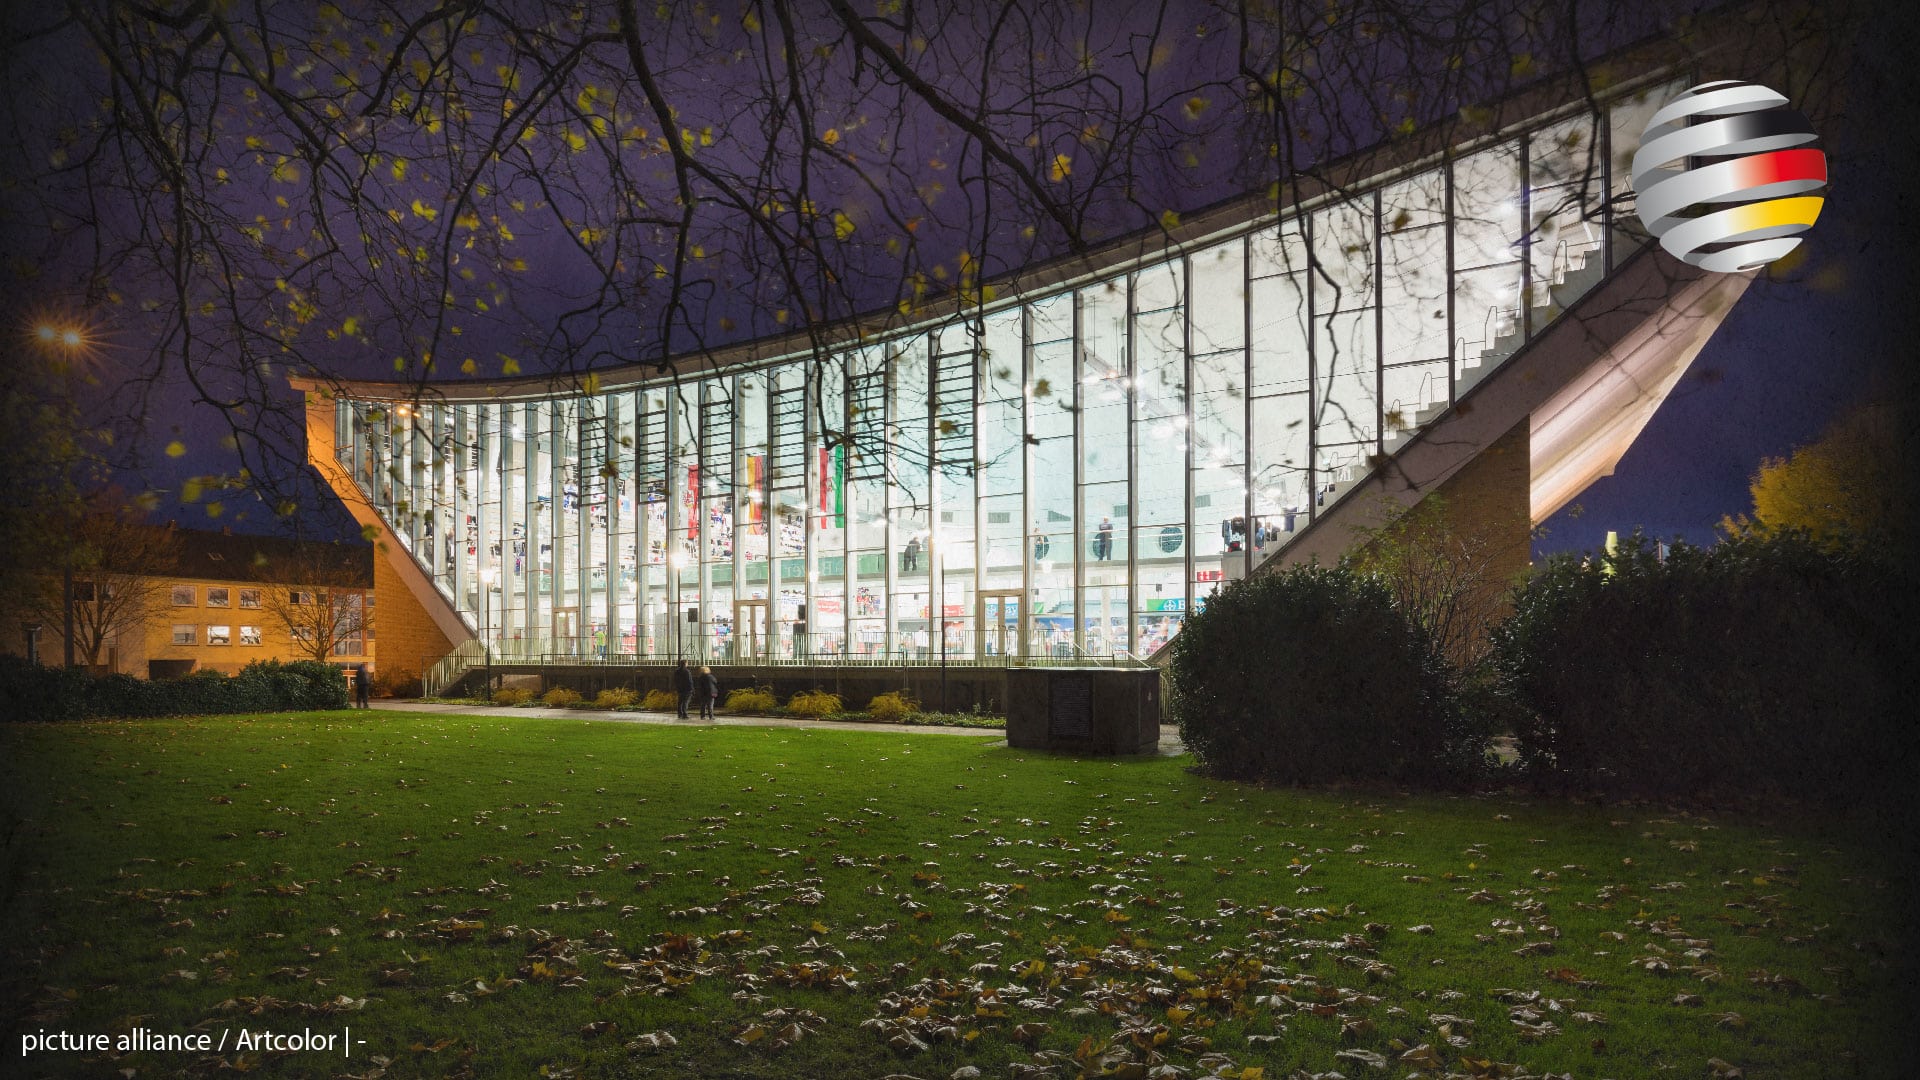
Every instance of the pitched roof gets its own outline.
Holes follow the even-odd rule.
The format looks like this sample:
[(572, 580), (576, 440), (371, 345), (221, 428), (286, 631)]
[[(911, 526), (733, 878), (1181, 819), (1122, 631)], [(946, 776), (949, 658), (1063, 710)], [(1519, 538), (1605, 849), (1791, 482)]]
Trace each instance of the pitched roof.
[(159, 536), (171, 535), (175, 540), (157, 574), (185, 577), (222, 579), (276, 584), (325, 585), (347, 588), (371, 588), (373, 584), (373, 546), (362, 543), (293, 540), (285, 538), (184, 529), (169, 525), (149, 527)]

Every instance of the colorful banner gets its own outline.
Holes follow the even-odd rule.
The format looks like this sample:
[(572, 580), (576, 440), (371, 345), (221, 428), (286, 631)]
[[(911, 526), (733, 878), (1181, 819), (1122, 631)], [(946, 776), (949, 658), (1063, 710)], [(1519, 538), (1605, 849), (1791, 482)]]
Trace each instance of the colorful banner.
[(693, 541), (698, 540), (701, 517), (699, 509), (699, 466), (690, 464), (687, 468), (687, 482), (683, 495), (683, 506), (684, 516), (687, 523), (687, 539)]
[(825, 528), (831, 515), (833, 528), (845, 528), (845, 454), (844, 445), (837, 445), (831, 448), (818, 449), (820, 483), (817, 502), (819, 525)]

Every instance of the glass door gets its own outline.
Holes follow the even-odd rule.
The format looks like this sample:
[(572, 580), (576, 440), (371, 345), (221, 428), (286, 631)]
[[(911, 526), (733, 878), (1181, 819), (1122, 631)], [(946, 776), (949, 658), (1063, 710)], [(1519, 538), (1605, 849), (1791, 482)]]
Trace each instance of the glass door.
[(768, 656), (769, 602), (764, 599), (736, 600), (733, 633), (733, 655), (736, 662), (764, 662)]
[(1025, 611), (1021, 603), (1022, 594), (1019, 590), (981, 592), (978, 599), (978, 655), (987, 658), (1022, 655), (1022, 644), (1025, 639), (1024, 627)]
[(562, 655), (573, 656), (579, 655), (579, 639), (580, 629), (578, 612), (575, 607), (555, 608), (553, 615), (554, 651)]

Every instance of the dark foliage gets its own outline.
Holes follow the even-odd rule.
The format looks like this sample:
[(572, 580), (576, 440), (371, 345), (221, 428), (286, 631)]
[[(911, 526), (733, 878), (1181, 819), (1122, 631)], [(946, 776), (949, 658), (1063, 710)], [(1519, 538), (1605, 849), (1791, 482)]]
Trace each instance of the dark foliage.
[(1347, 569), (1311, 566), (1265, 575), (1228, 588), (1187, 621), (1170, 655), (1171, 707), (1185, 742), (1208, 772), (1222, 777), (1292, 784), (1357, 781), (1453, 786), (1474, 782), (1485, 765), (1487, 740), (1459, 707), (1451, 673), (1424, 633), (1397, 608), (1385, 585)]
[(59, 721), (115, 716), (127, 717), (306, 710), (346, 708), (348, 701), (345, 678), (337, 668), (319, 662), (254, 661), (233, 677), (209, 670), (170, 680), (143, 680), (121, 674), (94, 676), (82, 670), (36, 666), (16, 657), (0, 657), (0, 697), (16, 720)]
[(1677, 544), (1663, 563), (1637, 533), (1611, 556), (1554, 558), (1518, 594), (1514, 616), (1494, 631), (1496, 675), (1511, 704), (1522, 768), (1541, 786), (1556, 790), (1660, 797), (1779, 796), (1845, 803), (1866, 792), (1901, 787), (1910, 721), (1896, 721), (1895, 655), (1910, 638), (1901, 608), (1906, 574), (1863, 548), (1825, 548), (1803, 534), (1732, 538), (1708, 550)]
[(374, 673), (371, 682), (371, 691), (374, 696), (386, 698), (417, 698), (423, 695), (423, 685), (421, 676), (418, 672), (402, 668), (393, 670), (383, 669)]

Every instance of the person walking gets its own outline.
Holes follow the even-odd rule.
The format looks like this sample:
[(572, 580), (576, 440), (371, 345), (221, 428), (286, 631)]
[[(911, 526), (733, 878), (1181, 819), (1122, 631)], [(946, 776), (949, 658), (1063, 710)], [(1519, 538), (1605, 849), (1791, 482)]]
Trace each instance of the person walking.
[(707, 721), (715, 721), (715, 711), (719, 697), (719, 686), (716, 678), (707, 666), (701, 666), (696, 681), (696, 693), (700, 702), (700, 718)]
[(679, 719), (687, 719), (695, 688), (694, 678), (685, 659), (680, 659), (672, 675), (672, 689), (679, 698), (678, 715)]
[(355, 703), (358, 708), (370, 708), (370, 673), (367, 665), (363, 661), (353, 669), (355, 677), (354, 682)]

